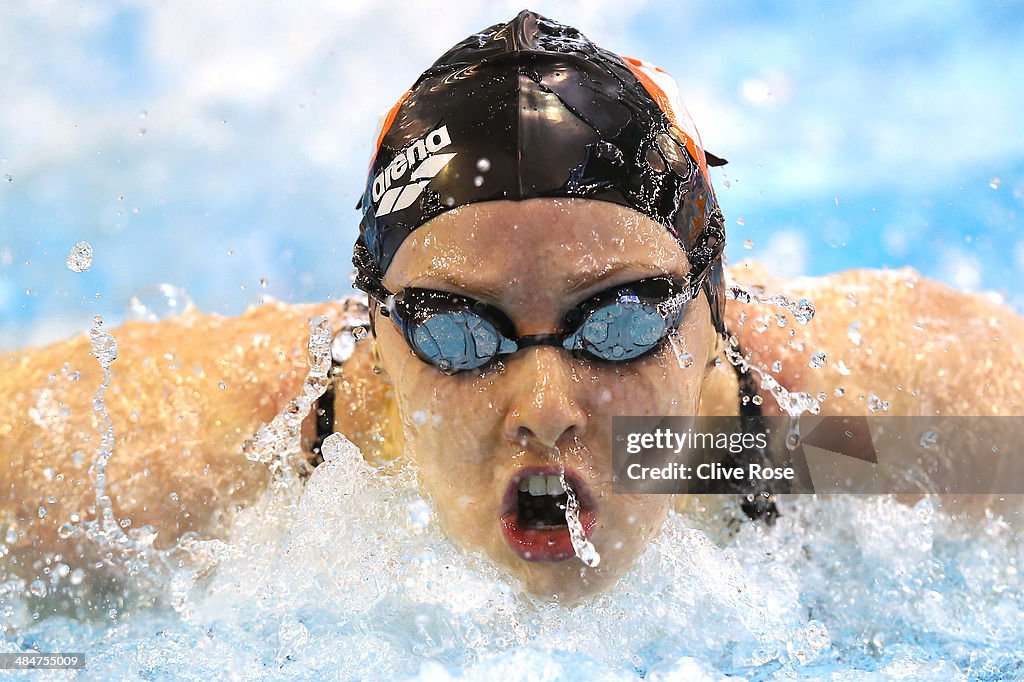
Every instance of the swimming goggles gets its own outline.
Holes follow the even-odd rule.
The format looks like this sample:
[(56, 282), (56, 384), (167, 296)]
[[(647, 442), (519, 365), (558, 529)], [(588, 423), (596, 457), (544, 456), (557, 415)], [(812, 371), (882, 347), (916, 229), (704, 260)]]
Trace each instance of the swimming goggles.
[(518, 336), (513, 323), (503, 311), (491, 305), (454, 293), (422, 288), (407, 288), (395, 294), (379, 286), (373, 296), (383, 305), (379, 313), (393, 320), (418, 358), (446, 374), (483, 368), (502, 357), (532, 346), (551, 345), (571, 351), (574, 356), (615, 363), (635, 360), (660, 348), (681, 323), (690, 302), (698, 296), (703, 281), (712, 268), (707, 267), (697, 276), (660, 275), (612, 287), (576, 305), (565, 314), (562, 330), (556, 333)]

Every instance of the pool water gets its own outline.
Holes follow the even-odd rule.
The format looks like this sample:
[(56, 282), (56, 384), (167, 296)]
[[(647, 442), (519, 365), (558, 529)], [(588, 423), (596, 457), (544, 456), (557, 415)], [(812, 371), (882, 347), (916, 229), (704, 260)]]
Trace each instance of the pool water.
[[(463, 552), (440, 534), (431, 504), (417, 493), (413, 471), (373, 469), (346, 440), (305, 484), (282, 485), (238, 516), (229, 541), (190, 539), (178, 550), (179, 563), (163, 577), (163, 595), (156, 605), (82, 621), (61, 617), (33, 617), (43, 602), (0, 589), (0, 604), (11, 631), (0, 644), (0, 651), (84, 651), (88, 659), (87, 677), (98, 679), (313, 679), (648, 679), (1006, 680), (1024, 675), (1024, 585), (1018, 570), (1022, 550), (1016, 536), (1000, 519), (954, 520), (925, 500), (912, 507), (881, 497), (792, 498), (781, 501), (782, 515), (774, 527), (742, 522), (730, 529), (721, 522), (675, 514), (615, 590), (573, 608), (533, 601), (483, 556)], [(25, 673), (33, 679), (65, 679), (70, 672)]]

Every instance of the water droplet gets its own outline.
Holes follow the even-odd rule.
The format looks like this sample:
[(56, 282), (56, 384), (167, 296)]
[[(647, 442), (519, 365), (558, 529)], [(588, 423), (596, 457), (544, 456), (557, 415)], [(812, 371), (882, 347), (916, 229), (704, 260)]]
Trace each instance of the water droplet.
[(353, 336), (356, 341), (360, 341), (366, 337), (368, 333), (366, 327), (362, 326), (357, 326), (353, 328), (352, 333)]
[(5, 181), (9, 183), (13, 182), (13, 178), (11, 174), (6, 174), (3, 176)]
[(815, 314), (815, 307), (812, 301), (803, 297), (795, 306), (792, 311), (797, 322), (801, 324), (807, 324), (812, 320)]
[(925, 449), (929, 449), (938, 443), (938, 439), (937, 434), (933, 431), (929, 430), (922, 434), (919, 440), (919, 445)]
[(85, 574), (84, 570), (80, 568), (76, 568), (71, 572), (70, 576), (69, 581), (71, 585), (78, 585), (82, 583), (84, 579)]
[(741, 226), (745, 225), (745, 218), (741, 216), (736, 219), (736, 221), (737, 225)]
[(826, 354), (823, 352), (817, 352), (812, 355), (809, 362), (809, 366), (813, 369), (820, 368), (826, 364)]
[(889, 403), (881, 399), (876, 395), (872, 394), (868, 399), (868, 407), (871, 412), (884, 411), (889, 410)]
[(30, 584), (29, 589), (29, 593), (35, 597), (42, 598), (46, 596), (48, 590), (46, 584), (41, 580), (37, 579)]
[(776, 360), (772, 365), (772, 371), (777, 372), (781, 372), (783, 368), (783, 364), (780, 360)]
[(751, 403), (752, 401), (754, 405), (762, 405), (763, 401), (763, 397), (759, 395), (755, 395), (751, 398)]
[(747, 239), (748, 240), (744, 240), (743, 244), (744, 248), (749, 250), (753, 248), (754, 244), (753, 240)]
[(847, 331), (847, 335), (851, 342), (856, 345), (861, 345), (863, 341), (862, 335), (857, 330), (860, 324), (860, 321), (854, 321), (849, 327)]
[(845, 392), (845, 389), (841, 387), (836, 387), (833, 393), (835, 397), (840, 397), (844, 396)]
[(58, 527), (57, 532), (59, 538), (63, 539), (67, 539), (71, 537), (75, 532), (75, 526), (70, 523), (65, 523)]
[(342, 330), (332, 341), (330, 350), (332, 361), (339, 364), (343, 363), (349, 359), (354, 353), (356, 339), (351, 331), (346, 330)]
[(80, 241), (73, 245), (66, 259), (66, 265), (68, 269), (79, 273), (84, 272), (91, 267), (93, 260), (93, 249), (90, 243), (86, 241)]
[(259, 284), (262, 288), (266, 288), (268, 284), (268, 280), (265, 278), (260, 278), (259, 280)]
[(475, 176), (473, 181), (474, 185), (474, 186), (479, 187), (483, 185), (484, 179), (482, 176), (478, 175), (479, 176)]
[(988, 183), (990, 188), (994, 190), (998, 189), (1001, 183), (1001, 179), (998, 177), (993, 177)]
[(477, 162), (476, 167), (479, 172), (484, 173), (490, 170), (491, 166), (489, 159), (485, 158), (480, 158)]
[(40, 519), (44, 519), (47, 515), (47, 510), (43, 507), (39, 507), (38, 510), (38, 516)]

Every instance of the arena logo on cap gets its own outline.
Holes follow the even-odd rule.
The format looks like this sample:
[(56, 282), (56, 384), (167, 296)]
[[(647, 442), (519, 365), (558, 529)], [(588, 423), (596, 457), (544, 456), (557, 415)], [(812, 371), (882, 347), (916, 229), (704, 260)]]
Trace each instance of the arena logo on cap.
[[(418, 198), (428, 183), (456, 156), (458, 152), (441, 154), (437, 153), (450, 145), (451, 141), (446, 125), (442, 125), (409, 145), (398, 154), (381, 173), (374, 178), (372, 189), (372, 195), (378, 217), (407, 208)], [(404, 178), (408, 173), (412, 176), (407, 184), (391, 186)]]

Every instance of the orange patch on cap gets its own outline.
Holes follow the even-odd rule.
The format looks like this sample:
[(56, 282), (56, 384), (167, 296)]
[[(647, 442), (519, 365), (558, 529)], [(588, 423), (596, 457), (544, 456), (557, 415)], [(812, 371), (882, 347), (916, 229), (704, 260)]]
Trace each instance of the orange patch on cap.
[(711, 184), (705, 155), (694, 127), (677, 92), (668, 94), (658, 81), (674, 88), (676, 87), (671, 75), (650, 63), (630, 57), (620, 56), (624, 63), (637, 78), (648, 93), (655, 101), (668, 118), (675, 132), (690, 154), (697, 162), (709, 185)]
[(376, 141), (371, 154), (370, 165), (371, 169), (379, 151), (384, 137), (391, 126), (399, 110), (413, 91), (410, 87), (389, 110), (384, 113), (379, 122)]

